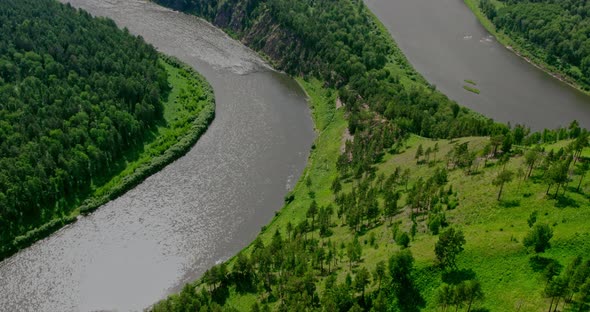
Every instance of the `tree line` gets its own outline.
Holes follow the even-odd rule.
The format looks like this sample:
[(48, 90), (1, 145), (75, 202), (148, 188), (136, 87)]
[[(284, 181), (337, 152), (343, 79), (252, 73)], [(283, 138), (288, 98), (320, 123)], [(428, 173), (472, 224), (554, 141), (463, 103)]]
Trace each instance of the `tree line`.
[(169, 89), (166, 71), (158, 60), (158, 52), (141, 38), (133, 36), (126, 30), (119, 30), (113, 21), (102, 18), (93, 18), (90, 14), (52, 0), (8, 0), (0, 2), (0, 246), (5, 247), (17, 236), (57, 216), (67, 215), (67, 201), (87, 191), (93, 181), (111, 170), (124, 153), (143, 141), (144, 134), (163, 119), (161, 98)]
[(491, 0), (481, 0), (480, 7), (497, 28), (516, 38), (521, 38), (525, 48), (532, 51), (535, 55), (539, 56), (547, 63), (560, 69), (581, 83), (587, 90), (590, 84), (590, 39), (588, 35), (590, 31), (590, 5), (587, 1), (567, 0), (501, 0), (502, 6), (497, 8)]

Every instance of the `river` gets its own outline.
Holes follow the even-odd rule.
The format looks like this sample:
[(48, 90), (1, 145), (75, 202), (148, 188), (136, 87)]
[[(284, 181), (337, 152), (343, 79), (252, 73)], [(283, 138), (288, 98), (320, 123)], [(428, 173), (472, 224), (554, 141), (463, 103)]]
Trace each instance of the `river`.
[[(474, 15), (462, 0), (364, 0), (373, 13), (377, 16), (389, 31), (414, 68), (445, 94), (459, 103), (498, 121), (525, 124), (536, 130), (566, 126), (574, 119), (578, 120), (583, 127), (590, 128), (590, 97), (580, 92), (528, 63), (497, 42), (481, 25)], [(475, 81), (481, 93), (477, 95), (463, 89), (465, 79)]]
[(314, 136), (313, 125), (303, 90), (291, 79), (273, 70), (253, 52), (209, 24), (194, 17), (172, 11), (143, 0), (71, 0), (73, 6), (83, 8), (94, 15), (110, 17), (166, 54), (173, 55), (189, 64), (205, 76), (214, 88), (217, 106), (216, 119), (190, 152), (121, 197), (105, 205), (92, 214), (65, 228), (0, 263), (0, 311), (120, 311), (141, 310), (197, 277), (216, 262), (231, 257), (253, 240), (259, 231), (282, 205), (284, 196), (296, 182), (305, 165)]

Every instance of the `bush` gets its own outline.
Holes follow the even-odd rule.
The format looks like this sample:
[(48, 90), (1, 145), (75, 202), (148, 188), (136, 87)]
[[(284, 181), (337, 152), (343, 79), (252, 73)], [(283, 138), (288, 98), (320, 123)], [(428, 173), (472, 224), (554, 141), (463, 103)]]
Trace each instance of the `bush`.
[(397, 235), (396, 239), (396, 243), (403, 248), (407, 248), (408, 247), (410, 242), (410, 238), (408, 234), (405, 232), (400, 233), (402, 234)]
[(525, 247), (534, 249), (536, 253), (543, 252), (548, 248), (550, 248), (550, 240), (553, 235), (553, 231), (548, 224), (535, 224), (534, 226), (524, 239), (523, 243)]
[(431, 231), (433, 235), (438, 235), (441, 227), (446, 227), (448, 224), (446, 220), (446, 215), (443, 213), (437, 213), (435, 214), (430, 214), (428, 224), (428, 229)]
[(458, 207), (458, 202), (454, 199), (452, 200), (450, 200), (447, 207), (448, 210), (453, 210)]
[(441, 227), (441, 221), (438, 215), (436, 215), (429, 219), (428, 227), (430, 231), (431, 231), (433, 235), (438, 235), (440, 227)]

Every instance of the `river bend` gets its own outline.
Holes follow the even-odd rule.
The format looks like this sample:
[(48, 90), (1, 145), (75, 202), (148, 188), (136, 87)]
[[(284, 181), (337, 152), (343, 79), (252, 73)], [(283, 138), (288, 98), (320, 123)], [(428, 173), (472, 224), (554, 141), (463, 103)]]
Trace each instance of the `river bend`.
[[(445, 94), (459, 103), (498, 121), (525, 124), (536, 130), (566, 126), (574, 119), (578, 120), (583, 127), (590, 128), (590, 97), (580, 92), (528, 63), (497, 42), (481, 25), (475, 16), (462, 0), (364, 0), (367, 5), (381, 21), (389, 31), (414, 68)], [(478, 95), (467, 91), (462, 87), (468, 84), (463, 80), (474, 80), (481, 93)]]
[(158, 6), (144, 0), (70, 0), (73, 6), (85, 9), (94, 15), (111, 17), (119, 25), (142, 37), (162, 52), (175, 56), (192, 66), (206, 77), (214, 89), (216, 98), (216, 118), (210, 127), (188, 154), (147, 179), (140, 185), (86, 217), (0, 263), (0, 311), (120, 311), (141, 310), (197, 277), (215, 262), (229, 258), (249, 243), (282, 205), (284, 195), (295, 184), (305, 165), (314, 136), (313, 126), (304, 93), (292, 79), (273, 70), (253, 52), (202, 20)]

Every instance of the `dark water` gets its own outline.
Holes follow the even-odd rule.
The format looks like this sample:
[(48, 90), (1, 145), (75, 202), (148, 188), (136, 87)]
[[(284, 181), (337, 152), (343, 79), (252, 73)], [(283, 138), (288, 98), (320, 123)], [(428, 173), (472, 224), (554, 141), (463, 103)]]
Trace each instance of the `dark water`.
[(314, 135), (312, 122), (304, 95), (296, 83), (284, 75), (274, 72), (254, 53), (208, 24), (195, 18), (168, 10), (142, 0), (72, 0), (72, 5), (86, 9), (94, 15), (108, 16), (135, 34), (139, 34), (161, 51), (176, 56), (201, 72), (214, 87), (217, 103), (217, 116), (210, 128), (189, 153), (120, 198), (107, 204), (93, 214), (6, 260), (0, 264), (0, 311), (51, 311), (140, 310), (152, 304), (187, 281), (195, 278), (217, 261), (230, 257), (254, 239), (261, 226), (267, 223), (281, 206), (287, 190), (295, 184), (305, 164)]
[[(385, 25), (413, 66), (431, 83), (444, 93), (461, 104), (499, 121), (515, 123), (524, 123), (534, 129), (551, 128), (567, 125), (576, 118), (584, 127), (590, 128), (590, 98), (531, 65), (502, 46), (485, 30), (462, 0), (363, 0)], [(463, 89), (465, 79), (474, 80), (481, 91), (479, 96)]]

